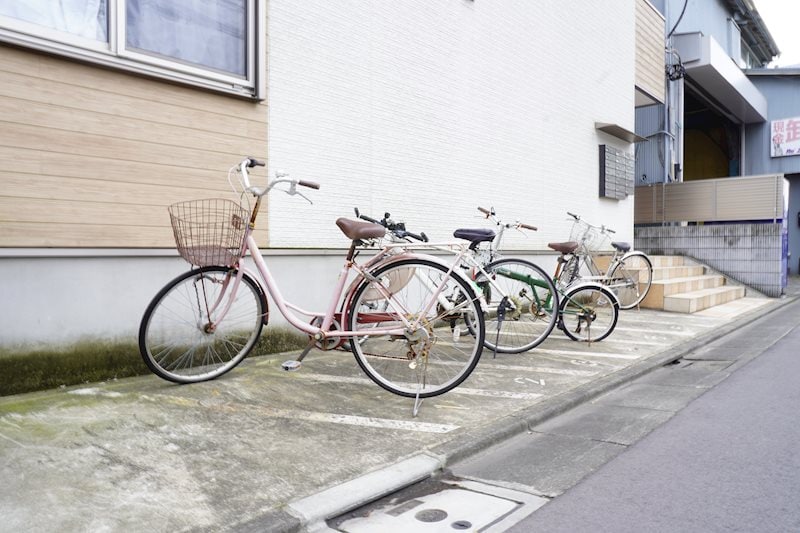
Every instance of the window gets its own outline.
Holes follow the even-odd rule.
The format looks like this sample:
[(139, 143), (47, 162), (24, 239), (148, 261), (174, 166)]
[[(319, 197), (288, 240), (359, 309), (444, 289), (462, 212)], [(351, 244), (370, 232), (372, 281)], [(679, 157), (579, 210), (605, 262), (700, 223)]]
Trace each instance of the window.
[(264, 63), (263, 0), (0, 0), (0, 40), (108, 65), (244, 95), (261, 97)]

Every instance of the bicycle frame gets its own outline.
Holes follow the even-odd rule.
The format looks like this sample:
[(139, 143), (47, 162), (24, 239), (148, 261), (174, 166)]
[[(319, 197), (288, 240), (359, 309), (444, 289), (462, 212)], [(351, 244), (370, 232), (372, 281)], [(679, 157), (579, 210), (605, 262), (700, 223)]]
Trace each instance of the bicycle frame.
[[(265, 262), (252, 234), (248, 232), (245, 243), (267, 292), (286, 320), (295, 328), (320, 340), (327, 338), (350, 337), (380, 334), (391, 335), (402, 335), (419, 327), (421, 316), (410, 322), (406, 317), (406, 310), (402, 309), (381, 283), (374, 286), (388, 302), (391, 307), (391, 315), (402, 323), (403, 327), (380, 327), (365, 331), (356, 331), (331, 329), (337, 315), (336, 309), (342, 300), (342, 295), (346, 294), (345, 301), (349, 300), (357, 287), (365, 280), (371, 280), (370, 270), (397, 260), (409, 258), (420, 258), (420, 254), (396, 253), (388, 257), (380, 253), (362, 266), (349, 259), (345, 263), (340, 272), (326, 311), (322, 313), (306, 310), (286, 300), (283, 296), (277, 283)], [(227, 300), (216, 322), (223, 321), (243, 276), (246, 273), (255, 278), (251, 270), (240, 263), (234, 267), (236, 274), (233, 285), (228, 293)], [(424, 309), (426, 313), (436, 303), (444, 285), (432, 288), (432, 296)], [(301, 319), (298, 315), (322, 319), (321, 325), (317, 326)], [(356, 271), (356, 276), (346, 293), (344, 288), (352, 270)], [(212, 311), (223, 302), (219, 301), (214, 304)], [(340, 324), (346, 323), (346, 317), (341, 317)], [(387, 311), (380, 316), (385, 319)]]

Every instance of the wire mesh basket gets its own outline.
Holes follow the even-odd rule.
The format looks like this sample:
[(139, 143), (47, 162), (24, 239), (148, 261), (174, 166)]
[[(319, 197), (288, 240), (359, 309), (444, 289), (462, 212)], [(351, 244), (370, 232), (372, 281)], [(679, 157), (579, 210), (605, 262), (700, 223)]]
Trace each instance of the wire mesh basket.
[(573, 225), (569, 240), (579, 243), (579, 249), (585, 252), (593, 252), (601, 250), (609, 236), (599, 228), (592, 226), (581, 221), (576, 221)]
[(217, 265), (232, 266), (240, 259), (245, 232), (249, 221), (249, 211), (233, 201), (224, 199), (207, 199), (180, 202), (172, 205), (168, 208), (178, 252), (189, 263), (200, 267)]

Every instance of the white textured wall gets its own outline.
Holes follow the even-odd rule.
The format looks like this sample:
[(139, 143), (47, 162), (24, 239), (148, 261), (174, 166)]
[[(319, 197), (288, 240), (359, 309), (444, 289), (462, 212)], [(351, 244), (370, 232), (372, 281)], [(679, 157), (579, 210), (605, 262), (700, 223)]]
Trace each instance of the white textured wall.
[(634, 4), (632, 0), (570, 3), (522, 0), (269, 0), (269, 170), (289, 171), (293, 176), (321, 181), (323, 189), (311, 192), (315, 205), (277, 193), (270, 198), (270, 245), (274, 247), (346, 246), (333, 221), (340, 216), (351, 216), (353, 205), (375, 215), (387, 210), (413, 228), (445, 240), (457, 226), (482, 226), (475, 207), (492, 205), (508, 219), (518, 219), (540, 227), (540, 231), (525, 238), (518, 234), (507, 242), (509, 248), (544, 250), (547, 242), (567, 239), (570, 226), (564, 213), (569, 210), (619, 230), (620, 238), (632, 240), (633, 198), (620, 202), (598, 198), (598, 145), (605, 143), (633, 151), (631, 146), (594, 130), (594, 122), (612, 122), (634, 130)]
[[(567, 209), (620, 230), (620, 238), (632, 241), (633, 199), (620, 202), (598, 198), (598, 144), (626, 145), (594, 130), (594, 122), (613, 122), (634, 130), (634, 0), (580, 2), (580, 9), (550, 0), (269, 0), (269, 161), (271, 170), (287, 170), (297, 177), (321, 181), (323, 189), (309, 192), (316, 204), (274, 193), (270, 198), (270, 246), (275, 247), (343, 247), (348, 244), (333, 224), (337, 216), (351, 216), (353, 205), (375, 215), (387, 210), (435, 238), (446, 239), (457, 226), (482, 226), (475, 207), (493, 205), (509, 219), (519, 218), (542, 229), (526, 238), (516, 234), (507, 247), (542, 252), (548, 241), (565, 240), (571, 227), (564, 217)], [(144, 307), (162, 285), (189, 266), (174, 257), (83, 257), (75, 250), (69, 257), (0, 257), (0, 300), (13, 303), (0, 309), (0, 346), (73, 341), (82, 338), (135, 337)], [(268, 260), (285, 296), (308, 310), (323, 310), (342, 258), (325, 252), (293, 255), (274, 250)], [(553, 257), (531, 256), (548, 271), (553, 269)], [(273, 306), (273, 324), (284, 323)]]

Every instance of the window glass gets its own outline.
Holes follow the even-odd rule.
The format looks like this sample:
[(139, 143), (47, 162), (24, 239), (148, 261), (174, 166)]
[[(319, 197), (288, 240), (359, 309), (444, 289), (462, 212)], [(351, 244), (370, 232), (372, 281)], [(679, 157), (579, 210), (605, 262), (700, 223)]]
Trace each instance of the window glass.
[(126, 5), (126, 47), (244, 77), (247, 73), (247, 22), (246, 0), (127, 0)]
[(108, 38), (107, 9), (107, 0), (0, 0), (0, 15), (78, 36), (103, 42), (107, 42)]

